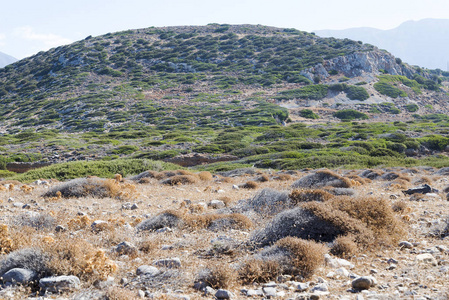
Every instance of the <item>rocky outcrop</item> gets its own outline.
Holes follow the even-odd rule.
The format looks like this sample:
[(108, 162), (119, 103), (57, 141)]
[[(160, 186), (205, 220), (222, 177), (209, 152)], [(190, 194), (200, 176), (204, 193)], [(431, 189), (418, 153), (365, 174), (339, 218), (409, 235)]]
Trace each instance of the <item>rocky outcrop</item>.
[(386, 73), (393, 75), (402, 75), (411, 78), (416, 72), (416, 70), (408, 65), (397, 62), (395, 57), (389, 53), (379, 50), (373, 50), (375, 51), (362, 52), (358, 52), (343, 56), (336, 57), (332, 59), (326, 60), (324, 62), (313, 67), (302, 71), (300, 74), (312, 80), (317, 76), (321, 79), (324, 79), (330, 76), (329, 71), (334, 70), (342, 74), (347, 77), (354, 77), (361, 76), (365, 73), (370, 73), (379, 74), (381, 69), (386, 71)]

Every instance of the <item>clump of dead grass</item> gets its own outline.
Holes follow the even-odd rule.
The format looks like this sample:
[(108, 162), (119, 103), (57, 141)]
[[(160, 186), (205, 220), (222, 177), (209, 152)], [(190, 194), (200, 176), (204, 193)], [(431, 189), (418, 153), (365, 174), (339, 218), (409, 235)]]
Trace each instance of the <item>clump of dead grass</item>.
[(404, 213), (408, 212), (409, 208), (409, 206), (407, 202), (403, 200), (401, 200), (394, 202), (392, 205), (392, 210), (397, 213)]
[(106, 291), (106, 292), (105, 296), (107, 300), (125, 300), (134, 299), (138, 297), (137, 293), (128, 289), (120, 287), (115, 286), (110, 288)]
[(90, 196), (100, 198), (112, 197), (113, 198), (128, 199), (134, 196), (135, 192), (135, 186), (129, 183), (124, 183), (122, 184), (113, 179), (104, 179), (96, 177), (92, 177), (88, 178), (82, 178), (74, 179), (52, 188), (42, 196), (47, 198), (52, 197), (75, 198), (87, 197)]
[(279, 181), (287, 181), (292, 179), (293, 177), (289, 174), (279, 174), (275, 176), (274, 175), (273, 179)]
[(256, 182), (252, 181), (248, 181), (242, 185), (241, 186), (242, 188), (249, 189), (256, 189), (258, 188), (258, 184)]
[(333, 243), (332, 247), (330, 251), (332, 254), (342, 258), (349, 258), (353, 256), (353, 255), (357, 253), (358, 249), (357, 243), (354, 242), (354, 237), (350, 236), (352, 235), (349, 235), (345, 236), (341, 236), (337, 237)]
[(237, 278), (237, 271), (228, 264), (224, 263), (209, 263), (208, 266), (200, 271), (197, 277), (196, 282), (202, 282), (211, 287), (215, 289), (225, 289), (230, 287), (236, 282)]
[(211, 181), (213, 178), (212, 174), (210, 172), (206, 171), (201, 171), (203, 172), (200, 172), (196, 174), (201, 181)]
[(256, 178), (255, 181), (262, 182), (268, 182), (270, 179), (268, 175), (264, 174), (262, 174), (262, 175)]
[(323, 202), (333, 198), (333, 195), (326, 191), (319, 189), (294, 189), (289, 195), (289, 197), (294, 204), (296, 205), (303, 202), (316, 201)]
[(172, 176), (166, 179), (161, 182), (163, 184), (170, 185), (175, 186), (173, 185), (178, 185), (193, 184), (197, 182), (197, 178), (195, 176), (191, 175), (174, 175), (176, 176)]
[(256, 258), (251, 258), (242, 265), (238, 272), (240, 281), (244, 284), (263, 283), (271, 281), (276, 279), (281, 273), (281, 267), (277, 261), (271, 260), (264, 260)]

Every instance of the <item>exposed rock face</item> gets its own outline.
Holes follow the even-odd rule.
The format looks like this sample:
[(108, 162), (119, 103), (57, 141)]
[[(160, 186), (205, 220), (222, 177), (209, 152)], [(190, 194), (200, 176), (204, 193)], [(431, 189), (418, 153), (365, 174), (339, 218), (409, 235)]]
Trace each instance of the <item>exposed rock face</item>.
[(352, 77), (361, 76), (365, 73), (369, 73), (380, 74), (379, 70), (381, 69), (385, 70), (388, 74), (395, 75), (402, 75), (408, 77), (412, 77), (416, 72), (413, 68), (407, 65), (397, 63), (395, 57), (389, 53), (378, 50), (373, 51), (353, 53), (345, 56), (341, 56), (328, 60), (326, 60), (321, 64), (316, 65), (316, 66), (302, 71), (300, 74), (312, 80), (315, 76), (319, 76), (322, 80), (330, 76), (328, 72), (334, 70), (343, 74), (348, 77)]

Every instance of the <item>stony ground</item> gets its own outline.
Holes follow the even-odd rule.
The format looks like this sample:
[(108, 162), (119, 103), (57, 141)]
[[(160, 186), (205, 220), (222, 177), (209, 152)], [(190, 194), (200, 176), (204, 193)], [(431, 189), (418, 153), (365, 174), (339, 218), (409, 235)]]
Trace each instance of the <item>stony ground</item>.
[[(271, 215), (256, 216), (252, 213), (244, 213), (253, 223), (252, 228), (242, 229), (189, 227), (165, 226), (153, 231), (139, 230), (139, 224), (170, 209), (180, 212), (189, 210), (188, 215), (202, 215), (229, 212), (232, 207), (237, 207), (240, 200), (253, 199), (265, 188), (290, 193), (294, 182), (315, 171), (291, 172), (287, 177), (268, 171), (224, 177), (204, 178), (189, 184), (166, 185), (161, 183), (161, 179), (149, 178), (142, 183), (126, 179), (120, 185), (128, 185), (128, 194), (102, 198), (96, 197), (65, 198), (58, 195), (44, 198), (43, 194), (63, 183), (49, 180), (36, 182), (23, 187), (19, 182), (2, 182), (6, 189), (1, 192), (0, 223), (5, 224), (0, 233), (2, 255), (0, 262), (3, 282), (0, 299), (136, 299), (140, 298), (159, 299), (278, 299), (448, 299), (449, 293), (446, 286), (449, 281), (449, 238), (444, 238), (449, 210), (444, 189), (449, 185), (445, 170), (427, 168), (401, 169), (379, 171), (384, 174), (395, 173), (400, 175), (399, 181), (383, 176), (363, 184), (353, 184), (351, 197), (384, 199), (400, 208), (394, 215), (404, 223), (405, 233), (391, 245), (379, 245), (361, 250), (343, 259), (327, 253), (324, 261), (310, 278), (284, 274), (271, 281), (248, 284), (230, 275), (245, 261), (259, 251), (244, 246), (255, 231), (265, 226), (275, 216)], [(76, 274), (77, 279), (61, 279), (63, 283), (50, 283), (50, 289), (43, 280), (18, 284), (5, 275), (11, 256), (20, 261), (20, 250), (30, 248), (41, 249), (61, 258), (59, 263), (52, 262), (55, 276)], [(198, 281), (205, 270), (220, 269), (230, 276), (219, 282), (225, 286), (209, 286)], [(426, 194), (404, 195), (402, 191), (426, 183), (435, 189)], [(335, 170), (341, 176), (360, 174), (363, 170)], [(257, 182), (247, 188), (242, 185), (249, 181)], [(327, 252), (331, 245), (325, 242)], [(72, 253), (68, 249), (78, 249)]]

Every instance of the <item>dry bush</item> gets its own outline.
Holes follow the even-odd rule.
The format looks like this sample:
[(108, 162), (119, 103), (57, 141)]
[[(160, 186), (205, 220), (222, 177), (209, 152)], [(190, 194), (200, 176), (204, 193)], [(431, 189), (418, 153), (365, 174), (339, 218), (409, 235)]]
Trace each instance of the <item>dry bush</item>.
[(151, 179), (149, 178), (142, 178), (137, 182), (140, 184), (147, 184), (151, 182)]
[(56, 224), (56, 219), (52, 216), (50, 214), (44, 213), (31, 212), (27, 212), (20, 215), (16, 217), (13, 221), (14, 225), (21, 227), (26, 226), (34, 228), (37, 230), (52, 230)]
[(358, 246), (357, 245), (354, 241), (354, 237), (350, 236), (341, 236), (336, 238), (333, 244), (330, 252), (334, 255), (335, 255), (342, 258), (349, 258), (356, 254), (358, 250)]
[(14, 251), (3, 257), (0, 263), (0, 277), (6, 272), (14, 268), (20, 268), (32, 270), (36, 272), (38, 278), (52, 275), (53, 273), (49, 265), (50, 261), (50, 255), (46, 253), (40, 249), (35, 247), (31, 248), (27, 248)]
[(253, 232), (250, 237), (250, 245), (257, 247), (261, 247), (273, 244), (280, 239), (291, 236), (306, 239), (311, 239), (316, 241), (331, 242), (338, 236), (350, 232), (363, 233), (368, 230), (359, 220), (355, 220), (348, 216), (348, 214), (340, 211), (335, 211), (326, 207), (328, 202), (323, 203), (317, 202), (309, 202), (303, 205), (314, 205), (319, 207), (312, 207), (305, 209), (301, 207), (297, 207), (292, 209), (283, 211), (278, 214), (264, 227)]
[(255, 181), (262, 182), (268, 182), (270, 180), (268, 176), (269, 175), (263, 174), (255, 179), (257, 180)]
[(160, 242), (154, 239), (148, 239), (150, 240), (145, 240), (140, 242), (138, 245), (139, 252), (140, 251), (141, 251), (146, 254), (149, 254), (159, 249), (160, 247)]
[(278, 191), (270, 188), (265, 188), (260, 191), (251, 199), (239, 202), (239, 207), (237, 207), (243, 211), (251, 210), (261, 214), (271, 215), (279, 213), (281, 211), (292, 207), (292, 204), (287, 194), (287, 193)]
[(172, 228), (180, 226), (183, 222), (183, 212), (174, 210), (167, 210), (160, 214), (146, 220), (137, 225), (136, 228), (139, 231), (154, 231), (161, 228), (168, 227)]
[[(9, 229), (7, 225), (5, 224), (0, 224), (0, 254), (5, 254), (10, 253), (13, 249), (14, 244), (12, 239), (11, 238), (9, 233)], [(0, 275), (2, 274), (1, 272)]]
[(293, 177), (289, 174), (279, 174), (273, 177), (274, 180), (283, 181), (287, 181), (292, 179)]
[(75, 218), (69, 220), (67, 225), (70, 230), (75, 231), (83, 229), (89, 226), (92, 222), (92, 220), (86, 215), (82, 216), (78, 216)]
[(140, 180), (154, 178), (158, 178), (159, 174), (159, 172), (151, 170), (149, 170), (141, 173), (132, 177), (131, 176), (131, 180), (139, 182)]
[(210, 172), (206, 171), (203, 171), (196, 174), (201, 181), (211, 181), (213, 178), (212, 174)]
[(371, 180), (378, 179), (384, 172), (380, 170), (373, 170), (369, 169), (360, 173), (360, 176), (364, 178), (367, 178)]
[(311, 241), (309, 241), (293, 237), (287, 237), (278, 241), (275, 246), (288, 251), (289, 252), (290, 264), (284, 265), (282, 266), (286, 269), (282, 272), (285, 273), (295, 275), (299, 275), (305, 279), (310, 278), (318, 267), (324, 263), (324, 254), (328, 251), (324, 245)]
[(347, 188), (351, 187), (351, 181), (347, 178), (340, 176), (329, 170), (322, 170), (316, 172), (312, 174), (307, 175), (294, 182), (292, 185), (293, 188), (318, 188), (326, 186), (331, 186), (336, 187)]
[(193, 184), (197, 182), (197, 180), (195, 176), (189, 175), (176, 175), (166, 179), (161, 182), (162, 184), (171, 185), (176, 185)]
[(203, 282), (209, 286), (215, 289), (225, 289), (230, 287), (236, 282), (237, 278), (237, 274), (236, 270), (232, 268), (229, 264), (225, 263), (209, 263), (208, 266), (200, 271), (197, 277), (196, 282)]
[(75, 238), (67, 236), (60, 236), (54, 243), (41, 245), (43, 250), (50, 258), (48, 265), (52, 274), (65, 275), (74, 275), (80, 277), (80, 279), (85, 280), (89, 282), (93, 282), (97, 280), (104, 280), (110, 275), (116, 272), (118, 266), (106, 256), (104, 251), (96, 248), (92, 245), (82, 238)]
[(349, 179), (353, 181), (358, 183), (358, 185), (363, 185), (368, 183), (372, 181), (371, 180), (366, 178), (363, 178), (357, 175), (349, 175), (348, 178)]
[(139, 298), (136, 292), (123, 288), (115, 286), (116, 287), (112, 287), (107, 290), (105, 296), (105, 300), (126, 300)]
[(289, 195), (290, 200), (296, 205), (302, 202), (316, 201), (323, 202), (328, 200), (332, 198), (334, 196), (333, 195), (326, 191), (319, 189), (294, 189)]
[(422, 185), (426, 184), (430, 185), (433, 181), (429, 177), (425, 176), (423, 176), (413, 181), (413, 184), (418, 185)]
[(117, 174), (114, 175), (114, 180), (118, 183), (122, 182), (123, 180), (123, 179), (122, 175), (117, 173)]
[(222, 201), (225, 205), (226, 207), (230, 207), (230, 205), (231, 205), (233, 201), (230, 197), (226, 196), (221, 196), (223, 197), (219, 197), (218, 200)]
[(337, 197), (332, 200), (327, 202), (331, 208), (345, 212), (351, 217), (361, 221), (370, 229), (374, 232), (377, 238), (383, 240), (398, 240), (404, 233), (403, 223), (398, 220), (388, 202), (384, 199), (367, 198)]
[(276, 279), (281, 273), (281, 267), (277, 261), (271, 260), (265, 260), (253, 258), (244, 263), (242, 267), (238, 270), (239, 278), (243, 284), (263, 283), (271, 281)]
[[(192, 204), (188, 206), (188, 207), (191, 213), (202, 213), (206, 211), (206, 207), (205, 209), (204, 205), (198, 204)], [(183, 203), (185, 206), (185, 202), (182, 202), (181, 204), (181, 208), (183, 207)]]
[(233, 229), (239, 229), (241, 230), (246, 229), (250, 229), (253, 225), (249, 218), (241, 214), (237, 213), (231, 214), (217, 214), (195, 215), (184, 215), (184, 222), (186, 226), (193, 229), (200, 228), (206, 228), (213, 231), (217, 231)]
[(406, 201), (400, 200), (395, 202), (392, 205), (392, 209), (394, 212), (401, 213), (407, 212), (409, 209), (408, 203)]
[(399, 189), (403, 190), (408, 188), (409, 186), (410, 188), (410, 183), (407, 181), (400, 178), (398, 178), (391, 182), (389, 186), (394, 189)]
[(248, 189), (256, 189), (258, 188), (258, 184), (256, 182), (252, 181), (249, 181), (244, 184), (240, 186), (243, 188)]
[(73, 197), (77, 198), (90, 196), (99, 198), (112, 197), (122, 197), (126, 194), (132, 194), (135, 189), (135, 186), (126, 183), (122, 185), (117, 183), (114, 179), (106, 179), (91, 177), (93, 178), (82, 178), (71, 180), (67, 182), (60, 185), (56, 186), (43, 195), (43, 197), (57, 197), (57, 192), (59, 191), (62, 197), (67, 198)]
[(225, 183), (233, 183), (234, 181), (234, 179), (230, 177), (228, 177), (220, 176), (218, 180), (219, 181)]

